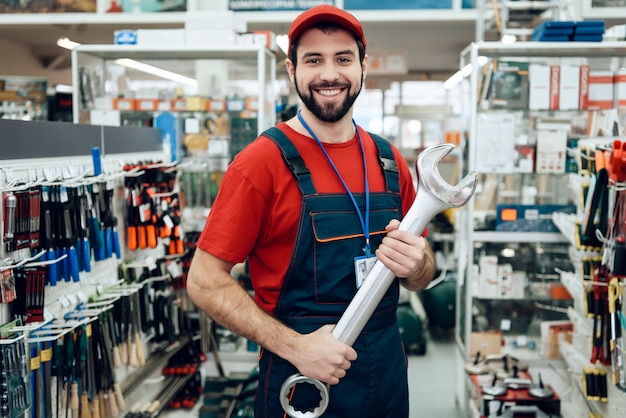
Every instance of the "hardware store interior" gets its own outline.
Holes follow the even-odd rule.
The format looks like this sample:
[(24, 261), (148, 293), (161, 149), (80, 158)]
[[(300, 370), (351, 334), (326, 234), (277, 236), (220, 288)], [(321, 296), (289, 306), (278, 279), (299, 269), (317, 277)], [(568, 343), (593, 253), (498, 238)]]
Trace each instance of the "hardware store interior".
[[(446, 149), (435, 167), (437, 176), (451, 188), (473, 178), (471, 195), (460, 205), (447, 204), (431, 216), (426, 238), (436, 257), (436, 277), (423, 291), (401, 290), (395, 316), (408, 363), (409, 418), (522, 417), (626, 417), (626, 384), (622, 332), (626, 324), (623, 301), (626, 262), (626, 148), (626, 0), (469, 0), (383, 2), (347, 0), (282, 2), (223, 0), (8, 0), (0, 4), (0, 279), (1, 375), (0, 417), (177, 417), (253, 417), (262, 347), (219, 324), (195, 305), (187, 293), (187, 276), (206, 220), (232, 159), (267, 129), (296, 115), (302, 104), (284, 65), (287, 34), (293, 21), (305, 9), (323, 3), (346, 9), (360, 20), (367, 40), (368, 72), (352, 114), (357, 125), (388, 140), (407, 162), (419, 191), (416, 169), (428, 151)], [(249, 264), (236, 263), (230, 274), (253, 296)], [(313, 408), (290, 416), (319, 416)]]

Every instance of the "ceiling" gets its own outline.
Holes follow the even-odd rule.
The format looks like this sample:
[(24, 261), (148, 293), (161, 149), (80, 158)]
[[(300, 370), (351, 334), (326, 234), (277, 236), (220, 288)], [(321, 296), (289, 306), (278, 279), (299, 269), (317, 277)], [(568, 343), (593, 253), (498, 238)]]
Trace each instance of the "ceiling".
[[(476, 38), (476, 10), (450, 11), (433, 11), (419, 10), (388, 12), (375, 11), (355, 13), (363, 24), (368, 43), (368, 53), (401, 53), (406, 56), (409, 73), (408, 77), (420, 79), (445, 80), (459, 68), (459, 56), (461, 51)], [(71, 53), (56, 46), (56, 40), (61, 37), (68, 37), (77, 42), (87, 44), (112, 44), (115, 30), (124, 29), (184, 28), (184, 14), (159, 14), (158, 21), (137, 23), (135, 18), (126, 13), (119, 17), (105, 14), (78, 24), (71, 20), (48, 14), (34, 24), (20, 23), (27, 21), (18, 17), (0, 16), (0, 40), (6, 40), (22, 45), (32, 53), (41, 64), (44, 71), (62, 70), (71, 68)], [(242, 16), (247, 22), (248, 31), (259, 30), (270, 30), (277, 34), (285, 34), (298, 12), (279, 12), (273, 13), (243, 12)], [(483, 34), (483, 40), (497, 40), (497, 31), (490, 29)], [(626, 22), (626, 17), (618, 19), (605, 19), (606, 27)], [(279, 56), (277, 68), (279, 72), (285, 69)], [(403, 78), (394, 75), (394, 79)], [(368, 78), (374, 77), (371, 73)]]
[[(367, 21), (363, 23), (368, 43), (369, 54), (380, 53), (405, 53), (410, 74), (429, 79), (445, 79), (459, 68), (459, 52), (475, 38), (475, 21), (470, 18), (464, 20), (444, 21), (417, 21), (405, 22), (389, 21), (385, 22)], [(163, 28), (182, 28), (182, 23), (134, 24), (59, 24), (0, 24), (0, 39), (10, 41), (24, 46), (36, 57), (44, 70), (58, 70), (71, 68), (71, 59), (70, 52), (56, 46), (56, 40), (61, 37), (67, 37), (77, 42), (87, 44), (113, 44), (113, 32), (118, 29)], [(271, 30), (277, 34), (287, 33), (289, 26), (289, 19), (279, 22), (249, 22), (247, 26), (249, 31), (258, 30)], [(278, 70), (283, 71), (282, 60), (279, 60)]]

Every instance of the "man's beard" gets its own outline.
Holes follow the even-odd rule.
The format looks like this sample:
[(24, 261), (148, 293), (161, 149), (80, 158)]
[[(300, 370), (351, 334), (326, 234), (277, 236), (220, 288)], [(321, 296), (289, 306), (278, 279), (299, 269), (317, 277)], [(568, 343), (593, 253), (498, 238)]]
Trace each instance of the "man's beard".
[[(360, 85), (358, 89), (354, 94), (350, 94), (350, 83), (318, 83), (309, 87), (309, 94), (306, 95), (299, 89), (295, 72), (294, 71), (295, 87), (297, 92), (305, 107), (321, 121), (331, 123), (341, 120), (348, 112), (359, 95), (362, 88), (364, 79), (362, 74)], [(348, 88), (348, 95), (344, 101), (337, 108), (335, 104), (330, 104), (323, 106), (316, 101), (313, 96), (313, 90), (322, 88)]]

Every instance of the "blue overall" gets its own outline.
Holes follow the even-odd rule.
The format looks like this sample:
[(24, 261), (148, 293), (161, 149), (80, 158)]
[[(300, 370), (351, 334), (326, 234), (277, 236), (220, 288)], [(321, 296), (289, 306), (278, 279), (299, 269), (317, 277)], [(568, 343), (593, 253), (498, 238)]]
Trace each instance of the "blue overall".
[[(301, 333), (309, 333), (326, 324), (336, 324), (357, 291), (353, 257), (363, 256), (364, 234), (353, 204), (347, 194), (317, 194), (310, 173), (293, 143), (276, 127), (263, 133), (278, 145), (286, 163), (296, 178), (302, 194), (302, 208), (298, 224), (294, 249), (276, 306), (275, 315), (282, 322)], [(399, 291), (398, 282), (394, 282), (353, 346), (359, 356), (339, 384), (330, 387), (330, 403), (323, 417), (400, 418), (408, 416), (408, 390), (406, 378), (406, 358), (396, 321), (396, 310)], [(389, 143), (371, 134), (379, 148), (379, 162), (386, 181), (386, 192), (370, 193), (370, 223), (372, 252), (379, 246), (385, 234), (385, 227), (391, 219), (401, 219), (402, 214), (397, 166)], [(280, 388), (286, 378), (298, 371), (293, 365), (265, 349), (259, 361), (260, 378), (255, 411), (256, 418), (275, 418), (285, 416), (279, 401)], [(312, 385), (300, 384), (295, 386), (291, 402), (294, 408), (305, 411), (318, 405), (319, 393)], [(365, 205), (364, 194), (355, 193), (354, 196), (362, 212)]]

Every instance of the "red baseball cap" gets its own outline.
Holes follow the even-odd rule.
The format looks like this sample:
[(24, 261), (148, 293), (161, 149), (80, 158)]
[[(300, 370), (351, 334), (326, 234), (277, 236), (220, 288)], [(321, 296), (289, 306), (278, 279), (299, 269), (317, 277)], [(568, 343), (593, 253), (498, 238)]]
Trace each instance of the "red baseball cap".
[(289, 45), (287, 51), (291, 51), (291, 43), (301, 35), (305, 31), (315, 25), (322, 22), (331, 22), (339, 25), (351, 33), (366, 46), (366, 42), (362, 26), (356, 17), (348, 12), (332, 5), (323, 4), (311, 8), (303, 12), (293, 21), (288, 34)]

